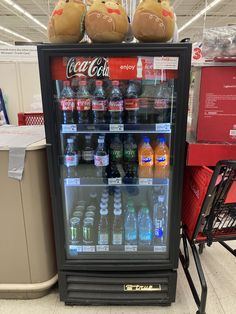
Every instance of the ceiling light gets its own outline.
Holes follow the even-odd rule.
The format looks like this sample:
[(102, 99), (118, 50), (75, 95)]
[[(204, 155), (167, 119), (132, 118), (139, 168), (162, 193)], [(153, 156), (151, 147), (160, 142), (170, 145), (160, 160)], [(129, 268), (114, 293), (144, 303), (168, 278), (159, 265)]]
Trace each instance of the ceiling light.
[(223, 0), (215, 0), (212, 2), (206, 7), (197, 14), (185, 24), (177, 31), (180, 33), (182, 31), (194, 22), (203, 15), (209, 10), (215, 6), (220, 2)]
[(13, 1), (11, 0), (2, 0), (5, 2), (9, 5), (11, 6), (19, 12), (23, 14), (25, 16), (31, 20), (42, 28), (46, 30), (47, 30), (47, 27), (43, 24), (37, 19), (33, 17), (30, 13), (21, 7)]
[(4, 27), (0, 26), (0, 30), (5, 31), (5, 32), (20, 38), (28, 42), (32, 42), (32, 40), (30, 40), (30, 39), (19, 34), (11, 30)]
[(13, 46), (13, 45), (4, 41), (1, 41), (0, 39), (0, 44), (6, 45), (9, 46)]

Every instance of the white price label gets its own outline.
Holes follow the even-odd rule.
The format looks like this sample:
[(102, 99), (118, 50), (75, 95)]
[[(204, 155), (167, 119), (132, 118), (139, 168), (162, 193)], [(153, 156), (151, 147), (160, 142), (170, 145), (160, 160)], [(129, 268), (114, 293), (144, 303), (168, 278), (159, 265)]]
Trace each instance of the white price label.
[(164, 57), (154, 57), (154, 62), (153, 66), (154, 70), (178, 70), (179, 58), (177, 57), (166, 57), (162, 56)]
[(121, 185), (122, 183), (122, 178), (109, 178), (108, 180), (108, 184), (111, 185)]
[(166, 252), (166, 246), (154, 246), (154, 252), (162, 253)]
[(109, 250), (109, 245), (97, 245), (96, 248), (97, 252), (108, 252)]
[(230, 130), (230, 136), (236, 136), (236, 130)]
[(95, 252), (95, 246), (83, 246), (83, 252)]
[(151, 178), (140, 178), (139, 181), (139, 185), (147, 185), (148, 186), (153, 185), (153, 179)]
[(171, 133), (171, 127), (170, 123), (158, 123), (160, 124), (156, 124), (156, 131), (162, 133)]
[(124, 125), (122, 124), (110, 124), (110, 131), (113, 132), (124, 132)]
[(77, 126), (74, 124), (70, 124), (66, 125), (68, 124), (63, 124), (62, 127), (62, 132), (65, 133), (73, 133), (77, 132)]
[(74, 251), (78, 253), (83, 251), (83, 247), (81, 246), (74, 245), (70, 245), (69, 248), (70, 251)]
[(137, 245), (125, 245), (125, 252), (137, 252)]
[(65, 179), (65, 185), (68, 186), (80, 186), (80, 178), (69, 178)]

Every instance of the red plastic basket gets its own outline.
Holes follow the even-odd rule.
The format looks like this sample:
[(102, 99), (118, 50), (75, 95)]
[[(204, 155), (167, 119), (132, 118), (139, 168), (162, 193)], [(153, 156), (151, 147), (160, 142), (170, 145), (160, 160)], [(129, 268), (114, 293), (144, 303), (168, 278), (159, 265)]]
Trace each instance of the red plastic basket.
[(18, 124), (19, 126), (32, 125), (43, 125), (44, 123), (44, 117), (43, 113), (39, 112), (29, 112), (25, 113), (18, 113)]

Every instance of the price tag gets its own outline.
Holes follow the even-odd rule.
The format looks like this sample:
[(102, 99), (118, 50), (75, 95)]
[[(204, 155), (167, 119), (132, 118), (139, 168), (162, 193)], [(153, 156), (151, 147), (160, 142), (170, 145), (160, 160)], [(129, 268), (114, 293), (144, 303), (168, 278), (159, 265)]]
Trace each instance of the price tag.
[(158, 123), (160, 124), (156, 124), (156, 131), (162, 133), (171, 133), (171, 127), (170, 123)]
[(68, 186), (80, 186), (80, 178), (69, 178), (65, 179), (65, 185)]
[(164, 57), (154, 57), (154, 61), (153, 68), (155, 70), (178, 70), (179, 58), (177, 57), (166, 57), (162, 56)]
[(77, 125), (75, 124), (70, 124), (66, 125), (68, 124), (63, 124), (62, 127), (62, 132), (65, 133), (73, 133), (77, 132)]
[(121, 185), (122, 183), (122, 178), (109, 178), (108, 181), (108, 185)]
[(108, 252), (109, 250), (109, 245), (97, 245), (96, 248), (97, 252)]
[(124, 125), (122, 124), (110, 124), (110, 131), (113, 132), (124, 132)]
[(166, 246), (154, 246), (154, 252), (157, 252), (162, 253), (166, 252)]
[(83, 250), (82, 246), (74, 245), (70, 245), (69, 248), (69, 250), (74, 251), (76, 251), (78, 253), (83, 251)]
[(95, 246), (83, 246), (83, 252), (95, 252)]
[(139, 185), (144, 185), (149, 186), (153, 185), (153, 179), (151, 178), (140, 178), (139, 181)]
[(137, 245), (125, 245), (125, 252), (137, 252)]

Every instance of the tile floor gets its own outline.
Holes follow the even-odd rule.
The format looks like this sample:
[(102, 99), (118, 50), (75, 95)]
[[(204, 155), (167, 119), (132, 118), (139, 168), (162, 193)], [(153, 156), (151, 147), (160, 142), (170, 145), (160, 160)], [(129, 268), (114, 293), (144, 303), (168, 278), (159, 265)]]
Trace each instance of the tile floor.
[[(75, 307), (70, 307), (64, 306), (64, 303), (59, 301), (58, 291), (57, 288), (53, 288), (50, 294), (40, 299), (32, 300), (0, 300), (0, 314), (78, 314), (155, 314), (189, 314), (196, 313), (196, 307), (194, 302), (181, 265), (178, 272), (178, 278), (176, 302), (170, 307), (129, 307), (121, 306), (83, 307), (79, 306)], [(201, 258), (208, 285), (207, 314), (236, 314), (236, 258), (225, 250), (222, 246), (216, 243), (212, 247), (205, 250)], [(236, 249), (236, 241), (229, 242), (233, 248)], [(194, 271), (194, 277), (197, 278), (197, 273)]]

